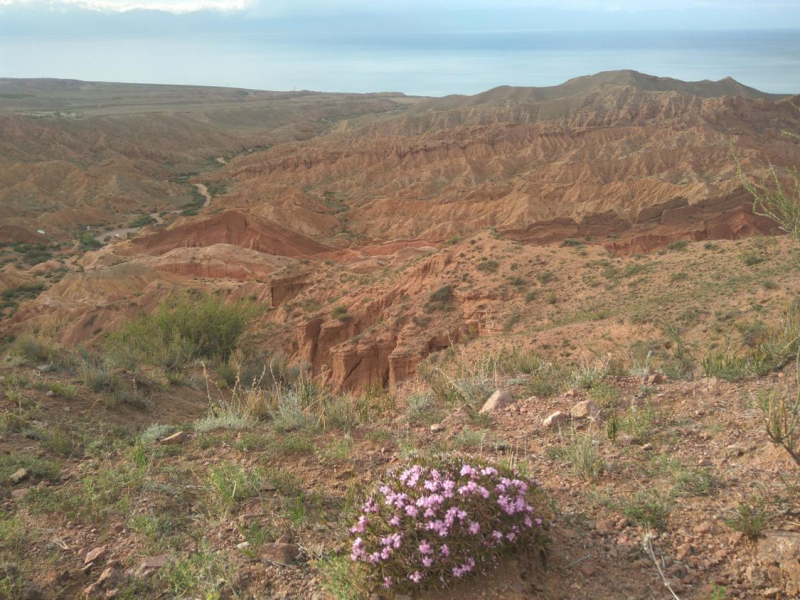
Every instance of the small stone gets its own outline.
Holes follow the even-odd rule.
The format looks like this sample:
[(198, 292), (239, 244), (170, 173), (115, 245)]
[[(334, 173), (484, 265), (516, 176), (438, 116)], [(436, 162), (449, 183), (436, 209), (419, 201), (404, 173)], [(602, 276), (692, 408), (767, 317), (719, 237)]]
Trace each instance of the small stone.
[(268, 560), (283, 564), (288, 564), (295, 560), (299, 555), (301, 549), (295, 544), (281, 543), (275, 542), (277, 543), (267, 544), (262, 547), (261, 555)]
[(555, 428), (566, 422), (568, 418), (566, 414), (561, 411), (556, 411), (551, 414), (542, 421), (542, 425), (547, 428)]
[(780, 588), (774, 587), (766, 589), (761, 593), (765, 597), (777, 597), (780, 593), (781, 592)]
[(726, 447), (726, 457), (732, 458), (737, 457), (743, 456), (746, 450), (741, 444), (731, 444)]
[(676, 551), (676, 560), (683, 561), (688, 556), (692, 553), (692, 547), (690, 543), (686, 543), (679, 546)]
[(784, 570), (786, 575), (790, 582), (793, 582), (800, 585), (800, 558), (797, 560), (790, 561), (783, 565)]
[(570, 416), (574, 419), (582, 419), (586, 418), (595, 419), (599, 417), (601, 412), (599, 406), (591, 400), (585, 400), (574, 405), (570, 411)]
[(757, 548), (759, 557), (763, 562), (770, 563), (774, 563), (780, 565), (785, 564), (800, 557), (800, 532), (781, 531), (767, 532), (763, 537), (759, 539)]
[[(244, 525), (248, 525), (253, 521), (260, 518), (264, 517), (264, 514), (260, 512), (256, 513), (245, 513), (239, 516), (238, 519), (239, 524)], [(262, 486), (262, 490), (264, 489)]]
[(10, 482), (14, 485), (16, 485), (29, 478), (30, 474), (26, 469), (22, 468), (13, 473), (9, 478)]
[(746, 568), (745, 573), (745, 578), (749, 583), (751, 587), (759, 587), (765, 583), (766, 579), (766, 574), (762, 570), (757, 567), (751, 565)]
[(655, 385), (660, 384), (664, 382), (664, 376), (659, 373), (653, 373), (644, 377), (643, 382), (646, 385)]
[(710, 533), (713, 529), (713, 523), (707, 520), (700, 523), (693, 528), (693, 532), (700, 534), (706, 534)]
[(247, 550), (250, 547), (250, 543), (247, 541), (245, 541), (238, 544), (237, 544), (236, 548), (241, 551)]
[(16, 501), (21, 501), (31, 490), (31, 488), (27, 487), (25, 488), (17, 489), (12, 491), (11, 494), (12, 499)]
[(293, 537), (291, 532), (287, 530), (275, 541), (278, 543), (288, 544), (293, 542)]
[(583, 563), (577, 568), (583, 576), (588, 578), (592, 576), (595, 572), (595, 567), (589, 563)]
[(599, 534), (604, 535), (610, 535), (614, 533), (615, 529), (612, 522), (609, 520), (600, 520), (595, 523), (595, 529)]
[(148, 576), (167, 565), (172, 559), (172, 555), (164, 554), (145, 558), (135, 573), (136, 577), (142, 578)]
[(479, 412), (483, 414), (493, 412), (504, 408), (510, 405), (514, 402), (513, 398), (504, 390), (497, 390), (488, 398), (482, 407)]
[(436, 433), (444, 431), (444, 425), (443, 425), (439, 423), (435, 423), (430, 426), (430, 430), (432, 433)]
[(84, 564), (87, 565), (90, 563), (98, 562), (104, 560), (107, 554), (107, 546), (102, 546), (92, 550), (88, 552), (84, 560)]
[(96, 583), (104, 586), (108, 583), (115, 582), (119, 577), (119, 572), (112, 567), (108, 567), (101, 574)]
[(768, 577), (773, 584), (779, 586), (781, 582), (782, 576), (780, 567), (776, 565), (770, 565), (767, 570)]
[(180, 444), (184, 443), (188, 438), (188, 433), (184, 431), (179, 431), (159, 441), (159, 444), (165, 445)]

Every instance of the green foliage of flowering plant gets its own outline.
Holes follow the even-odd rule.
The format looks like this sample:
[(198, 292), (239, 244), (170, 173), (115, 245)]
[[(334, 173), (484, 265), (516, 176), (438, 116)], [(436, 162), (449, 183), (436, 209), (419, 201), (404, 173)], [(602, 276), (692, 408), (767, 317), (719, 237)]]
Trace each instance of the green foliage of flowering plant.
[(382, 482), (377, 484), (362, 506), (357, 521), (350, 531), (353, 538), (350, 557), (359, 576), (371, 587), (381, 587), (397, 592), (444, 587), (460, 579), (494, 567), (502, 554), (517, 547), (537, 551), (543, 549), (547, 540), (544, 510), (546, 505), (543, 492), (534, 482), (509, 469), (469, 457), (448, 456), (427, 460), (417, 460), (398, 470), (390, 472)]

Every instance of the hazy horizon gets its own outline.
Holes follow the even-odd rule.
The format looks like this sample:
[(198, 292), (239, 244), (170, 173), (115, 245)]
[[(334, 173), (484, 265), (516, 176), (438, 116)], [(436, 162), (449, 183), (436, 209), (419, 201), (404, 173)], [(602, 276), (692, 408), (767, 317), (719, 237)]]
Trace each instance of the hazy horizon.
[(473, 94), (501, 85), (526, 86), (557, 85), (571, 78), (607, 70), (631, 69), (654, 75), (694, 81), (729, 77), (768, 93), (800, 93), (800, 0), (776, 0), (765, 4), (746, 0), (654, 0), (645, 4), (632, 0), (408, 0), (401, 5), (369, 0), (17, 0), (0, 0), (0, 77), (35, 78), (41, 77), (138, 83), (208, 85), (273, 90), (305, 89), (328, 92), (401, 92), (413, 95)]
[(745, 85), (770, 93), (793, 94), (800, 93), (800, 37), (793, 31), (656, 32), (517, 32), (368, 34), (348, 33), (335, 34), (219, 33), (196, 36), (190, 34), (68, 37), (61, 35), (0, 37), (0, 77), (75, 79), (89, 81), (216, 86), (271, 90), (309, 90), (327, 92), (402, 92), (410, 95), (435, 96), (478, 93), (501, 85), (538, 86), (558, 85), (571, 78), (610, 70), (631, 69), (652, 75), (689, 81), (716, 80), (731, 77)]

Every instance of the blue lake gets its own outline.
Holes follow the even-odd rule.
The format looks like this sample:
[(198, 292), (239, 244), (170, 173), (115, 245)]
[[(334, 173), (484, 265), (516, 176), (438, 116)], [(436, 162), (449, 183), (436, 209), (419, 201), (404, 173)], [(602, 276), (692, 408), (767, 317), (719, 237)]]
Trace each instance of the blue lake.
[(0, 77), (52, 77), (90, 80), (185, 84), (218, 85), (275, 90), (304, 89), (349, 92), (397, 91), (418, 95), (472, 94), (500, 85), (535, 86), (554, 85), (576, 76), (614, 69), (633, 69), (650, 74), (689, 80), (732, 78), (766, 92), (800, 93), (800, 31), (761, 31), (567, 32), (515, 32), (363, 34), (215, 33), (124, 37), (82, 36), (6, 36), (0, 39)]

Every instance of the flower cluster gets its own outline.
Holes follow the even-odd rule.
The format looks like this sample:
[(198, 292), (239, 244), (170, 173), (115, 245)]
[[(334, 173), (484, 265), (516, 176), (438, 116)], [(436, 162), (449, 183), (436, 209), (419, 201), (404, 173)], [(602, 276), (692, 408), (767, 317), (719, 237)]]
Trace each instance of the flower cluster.
[(363, 504), (357, 521), (349, 531), (353, 537), (350, 557), (372, 583), (398, 592), (426, 587), (439, 587), (493, 565), (502, 553), (518, 545), (529, 547), (543, 546), (545, 539), (545, 525), (539, 509), (543, 500), (541, 491), (530, 481), (510, 470), (467, 458), (449, 457), (407, 465), (401, 470), (389, 473), (385, 481), (378, 485)]

